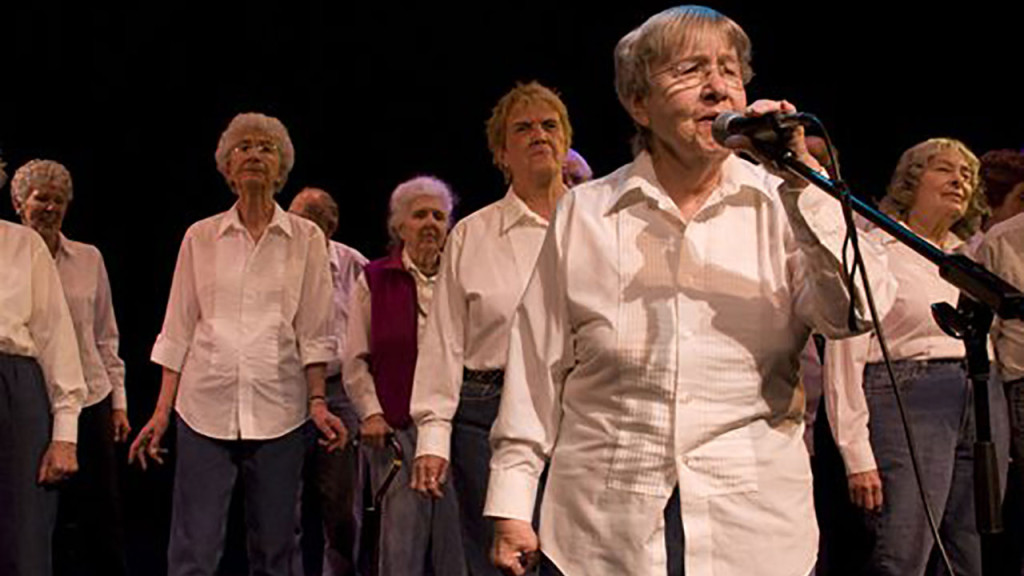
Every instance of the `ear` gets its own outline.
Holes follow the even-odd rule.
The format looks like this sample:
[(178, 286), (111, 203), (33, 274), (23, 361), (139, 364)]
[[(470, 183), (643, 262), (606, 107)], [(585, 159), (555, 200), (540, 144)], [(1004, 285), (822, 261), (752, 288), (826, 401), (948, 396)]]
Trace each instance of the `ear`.
[(648, 102), (650, 98), (650, 94), (643, 96), (634, 96), (627, 106), (627, 111), (635, 123), (645, 128), (650, 128), (650, 118), (648, 112)]

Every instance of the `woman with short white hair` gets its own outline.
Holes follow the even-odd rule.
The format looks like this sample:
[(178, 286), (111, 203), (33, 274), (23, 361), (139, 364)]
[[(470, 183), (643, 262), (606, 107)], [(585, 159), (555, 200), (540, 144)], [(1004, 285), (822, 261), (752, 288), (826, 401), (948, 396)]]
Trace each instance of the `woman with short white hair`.
[(294, 149), (285, 127), (277, 119), (254, 113), (236, 115), (221, 137), (215, 156), (218, 168), (238, 200), (230, 210), (194, 224), (185, 234), (174, 275), (164, 325), (153, 349), (152, 360), (163, 367), (162, 386), (154, 414), (134, 442), (129, 454), (145, 467), (148, 458), (162, 463), (160, 441), (170, 423), (172, 408), (176, 413), (178, 457), (176, 463), (168, 573), (172, 576), (214, 572), (221, 556), (228, 509), (235, 480), (239, 477), (245, 488), (250, 569), (257, 574), (290, 576), (301, 563), (296, 537), (300, 473), (309, 431), (305, 421), (311, 417), (329, 451), (341, 447), (348, 439), (343, 423), (326, 409), (324, 367), (335, 355), (330, 326), (332, 288), (324, 235), (314, 223), (280, 209), (273, 198), (283, 187), (294, 162)]
[(23, 224), (34, 229), (44, 240), (55, 262), (74, 325), (88, 393), (79, 421), (79, 474), (61, 486), (56, 530), (54, 536), (54, 570), (56, 574), (77, 574), (84, 570), (115, 576), (127, 573), (114, 442), (125, 442), (130, 432), (124, 383), (124, 363), (118, 355), (119, 335), (112, 303), (110, 285), (102, 255), (95, 246), (67, 239), (60, 230), (74, 194), (71, 175), (63, 165), (51, 160), (31, 160), (15, 173), (11, 186), (12, 203)]
[(400, 184), (391, 195), (388, 222), (392, 246), (390, 255), (367, 264), (351, 295), (346, 349), (343, 353), (343, 383), (360, 419), (360, 433), (367, 450), (373, 488), (378, 489), (392, 459), (384, 448), (386, 436), (393, 433), (403, 450), (403, 465), (384, 500), (381, 522), (379, 572), (382, 576), (413, 576), (428, 573), (458, 576), (466, 572), (459, 529), (458, 505), (450, 485), (436, 502), (422, 497), (410, 487), (412, 462), (418, 433), (410, 415), (410, 402), (417, 356), (422, 343), (440, 263), (441, 251), (448, 233), (455, 197), (445, 182), (424, 175)]

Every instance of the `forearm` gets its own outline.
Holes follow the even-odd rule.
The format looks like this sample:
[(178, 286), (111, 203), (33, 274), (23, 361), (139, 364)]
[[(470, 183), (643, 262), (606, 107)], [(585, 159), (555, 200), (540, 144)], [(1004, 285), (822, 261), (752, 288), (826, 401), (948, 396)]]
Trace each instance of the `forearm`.
[(326, 367), (326, 363), (315, 363), (305, 366), (304, 370), (308, 389), (308, 397), (311, 401), (318, 398), (325, 399), (326, 395), (326, 385), (325, 381)]
[(180, 373), (172, 370), (163, 366), (162, 371), (161, 386), (154, 413), (169, 418), (173, 410), (180, 379)]

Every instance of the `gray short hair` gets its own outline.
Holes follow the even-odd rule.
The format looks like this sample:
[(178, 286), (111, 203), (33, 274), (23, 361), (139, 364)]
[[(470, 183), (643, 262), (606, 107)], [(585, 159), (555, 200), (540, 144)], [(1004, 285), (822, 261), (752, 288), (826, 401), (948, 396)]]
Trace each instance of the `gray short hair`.
[(934, 156), (943, 151), (952, 150), (957, 152), (964, 158), (971, 172), (969, 180), (966, 185), (969, 194), (965, 214), (950, 229), (959, 237), (965, 240), (980, 228), (982, 218), (988, 211), (979, 175), (980, 161), (972, 151), (961, 141), (950, 138), (932, 138), (915, 145), (903, 152), (890, 181), (886, 195), (879, 203), (879, 209), (891, 217), (905, 222), (914, 203), (921, 176)]
[(73, 197), (73, 187), (70, 172), (61, 164), (55, 161), (42, 159), (33, 159), (22, 166), (14, 173), (11, 183), (11, 195), (13, 204), (17, 208), (25, 202), (33, 189), (45, 183), (58, 187), (65, 191), (69, 202)]
[[(743, 80), (745, 84), (754, 76), (751, 64), (751, 41), (743, 29), (734, 21), (713, 9), (696, 5), (685, 5), (667, 9), (651, 17), (647, 21), (624, 36), (615, 47), (615, 87), (620, 102), (629, 112), (631, 104), (637, 99), (646, 97), (650, 91), (651, 67), (667, 58), (676, 51), (690, 46), (693, 42), (709, 32), (723, 35), (735, 49), (740, 60)], [(636, 124), (637, 133), (633, 141), (634, 153), (650, 149), (650, 129)]]
[(390, 198), (388, 220), (388, 231), (392, 244), (398, 246), (401, 242), (398, 232), (398, 228), (408, 215), (412, 201), (417, 198), (424, 196), (429, 196), (440, 199), (448, 217), (448, 225), (451, 225), (453, 210), (457, 202), (457, 198), (448, 185), (440, 179), (430, 176), (419, 176), (406, 181), (398, 185), (392, 193)]
[(253, 133), (259, 133), (272, 139), (277, 147), (280, 160), (280, 179), (276, 184), (274, 194), (278, 193), (283, 188), (288, 176), (294, 165), (295, 153), (288, 131), (280, 120), (260, 113), (249, 112), (236, 115), (222, 134), (219, 140), (215, 155), (218, 170), (227, 178), (228, 174), (227, 166), (229, 157), (235, 146), (245, 137)]

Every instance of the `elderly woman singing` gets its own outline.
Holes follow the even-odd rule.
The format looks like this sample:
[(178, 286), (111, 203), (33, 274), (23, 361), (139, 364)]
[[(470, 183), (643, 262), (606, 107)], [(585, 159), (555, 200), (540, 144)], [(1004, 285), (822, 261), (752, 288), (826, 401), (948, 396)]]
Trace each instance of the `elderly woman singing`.
[(103, 258), (97, 247), (67, 239), (60, 231), (73, 196), (72, 176), (62, 164), (49, 160), (32, 160), (15, 173), (11, 186), (12, 202), (23, 223), (40, 234), (54, 259), (74, 326), (88, 393), (79, 421), (79, 474), (61, 486), (56, 531), (54, 537), (54, 570), (56, 574), (96, 573), (114, 576), (126, 573), (114, 443), (126, 441), (130, 432), (124, 383), (124, 364), (118, 355), (119, 337), (112, 303), (110, 286)]
[(311, 417), (330, 451), (343, 445), (348, 437), (342, 422), (328, 412), (324, 394), (324, 366), (334, 355), (330, 326), (332, 290), (324, 235), (314, 223), (283, 211), (274, 201), (294, 163), (294, 150), (286, 129), (277, 119), (254, 113), (237, 115), (222, 135), (216, 151), (217, 167), (239, 200), (228, 211), (196, 223), (187, 230), (178, 257), (164, 325), (153, 349), (152, 360), (163, 367), (162, 385), (154, 414), (134, 442), (129, 455), (145, 466), (148, 457), (162, 463), (160, 441), (175, 410), (178, 448), (168, 562), (169, 575), (208, 574), (215, 570), (222, 552), (229, 501), (237, 477), (244, 485), (250, 568), (255, 574), (290, 575), (300, 562), (295, 534), (307, 419)]

